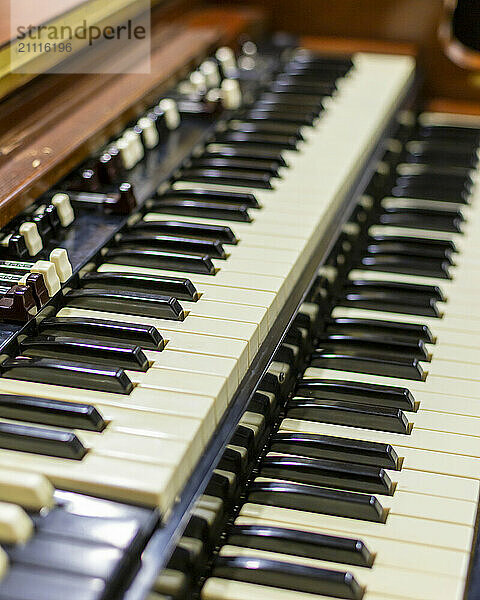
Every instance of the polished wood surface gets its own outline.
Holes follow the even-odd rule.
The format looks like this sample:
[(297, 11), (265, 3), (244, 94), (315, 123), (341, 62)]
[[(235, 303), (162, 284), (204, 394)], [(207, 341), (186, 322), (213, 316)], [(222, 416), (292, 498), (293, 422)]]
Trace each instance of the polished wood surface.
[[(480, 101), (480, 84), (472, 73), (457, 66), (445, 55), (443, 44), (438, 34), (440, 24), (445, 15), (443, 0), (298, 0), (294, 2), (290, 0), (255, 0), (251, 3), (265, 8), (271, 15), (272, 29), (288, 31), (301, 35), (308, 35), (337, 38), (351, 38), (410, 43), (417, 45), (419, 49), (419, 60), (424, 72), (425, 80), (424, 88), (426, 97), (440, 96), (475, 101)], [(216, 0), (223, 8), (229, 0)]]
[(152, 71), (150, 75), (130, 74), (98, 75), (53, 75), (35, 80), (0, 105), (0, 226), (6, 223), (76, 165), (113, 136), (119, 133), (127, 122), (150, 104), (173, 79), (199, 61), (218, 44), (219, 34), (216, 30), (175, 26), (168, 26), (154, 34), (152, 51)]

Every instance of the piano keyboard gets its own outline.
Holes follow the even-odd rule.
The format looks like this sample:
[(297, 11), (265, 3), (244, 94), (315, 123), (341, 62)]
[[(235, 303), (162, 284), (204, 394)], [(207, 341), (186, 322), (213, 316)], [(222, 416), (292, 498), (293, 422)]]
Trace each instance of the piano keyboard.
[[(254, 85), (254, 101), (244, 105), (241, 95), (252, 96), (251, 81), (243, 80), (231, 52), (222, 49), (121, 136), (6, 230), (0, 245), (0, 279), (6, 287), (0, 313), (15, 323), (0, 363), (0, 600), (98, 600), (122, 597), (147, 541), (167, 526), (200, 462), (235, 403), (238, 392), (308, 266), (316, 259), (319, 242), (330, 236), (342, 210), (348, 221), (268, 367), (194, 507), (171, 558), (163, 562), (149, 600), (186, 599), (198, 592), (203, 600), (346, 598), (356, 600), (463, 598), (474, 540), (478, 498), (477, 369), (475, 294), (478, 157), (480, 131), (475, 122), (424, 113), (415, 124), (399, 113), (414, 83), (415, 65), (411, 57), (363, 54), (333, 60), (294, 50), (272, 68), (267, 82)], [(159, 181), (156, 193), (135, 202), (145, 160), (182, 131), (182, 119), (202, 120), (203, 141), (182, 157), (168, 181)], [(205, 86), (219, 89), (225, 111), (220, 119), (206, 101), (202, 117), (187, 116), (193, 95)], [(91, 236), (92, 252), (66, 254), (90, 221), (105, 238), (102, 245)], [(350, 217), (350, 195), (372, 162), (384, 158)]]

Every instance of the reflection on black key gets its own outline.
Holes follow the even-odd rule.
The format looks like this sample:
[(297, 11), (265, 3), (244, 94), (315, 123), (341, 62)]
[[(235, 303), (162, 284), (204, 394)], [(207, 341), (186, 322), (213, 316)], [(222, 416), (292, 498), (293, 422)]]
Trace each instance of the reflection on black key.
[[(259, 208), (259, 204), (254, 194), (249, 192), (232, 191), (226, 192), (218, 190), (214, 190), (197, 188), (191, 189), (175, 189), (169, 190), (157, 197), (160, 199), (172, 199), (203, 201), (207, 201), (230, 204), (241, 205), (251, 208)], [(217, 226), (206, 225), (204, 226), (196, 224), (199, 229), (193, 237), (204, 237), (202, 231), (202, 227), (208, 228), (212, 226), (212, 234)], [(233, 159), (235, 162), (238, 160), (251, 162), (257, 164), (257, 169), (260, 163), (256, 160), (244, 159)], [(217, 160), (230, 162), (231, 159), (207, 159), (210, 160)], [(215, 238), (225, 243), (224, 237)], [(199, 161), (204, 159), (195, 159)], [(192, 233), (187, 234), (192, 236)]]
[(281, 150), (258, 146), (253, 144), (251, 145), (243, 143), (239, 144), (213, 143), (208, 145), (203, 156), (214, 157), (243, 157), (251, 159), (273, 160), (280, 166), (286, 166), (286, 162), (282, 155)]
[(264, 585), (301, 592), (327, 595), (352, 600), (362, 600), (363, 590), (351, 573), (310, 567), (253, 557), (231, 557), (219, 556), (215, 562), (212, 575), (217, 577)]
[[(183, 321), (185, 317), (184, 311), (176, 298), (157, 294), (115, 290), (83, 288), (79, 290), (72, 290), (65, 296), (66, 302), (71, 306), (88, 309), (100, 310), (109, 312), (168, 319), (178, 321)], [(109, 260), (114, 257), (109, 256)]]
[(417, 358), (402, 357), (390, 354), (385, 350), (371, 351), (364, 348), (350, 348), (333, 346), (316, 349), (312, 355), (311, 366), (328, 369), (340, 370), (384, 376), (395, 377), (417, 380), (424, 380), (425, 374)]
[(176, 277), (136, 273), (120, 272), (90, 272), (85, 274), (80, 280), (80, 284), (83, 288), (98, 289), (115, 289), (126, 290), (151, 294), (156, 293), (166, 296), (171, 296), (181, 300), (197, 301), (199, 297), (196, 288), (189, 279)]
[(253, 503), (273, 506), (350, 518), (359, 519), (381, 523), (385, 521), (386, 513), (378, 500), (374, 496), (307, 485), (281, 482), (268, 482), (254, 481), (249, 488), (248, 492), (247, 501)]
[[(248, 206), (241, 204), (231, 204), (206, 200), (206, 201), (185, 200), (173, 198), (160, 199), (152, 201), (150, 207), (152, 211), (162, 213), (211, 219), (227, 220), (243, 222), (251, 222), (251, 218), (248, 212)], [(212, 183), (219, 183), (219, 181), (212, 180)]]
[(441, 314), (436, 304), (436, 300), (422, 296), (413, 294), (399, 292), (394, 292), (378, 289), (351, 289), (346, 288), (342, 296), (336, 301), (339, 306), (343, 306), (373, 310), (379, 310), (385, 312), (392, 312), (426, 316), (438, 318)]
[(246, 158), (225, 157), (221, 158), (215, 157), (202, 157), (192, 159), (191, 164), (193, 168), (227, 168), (232, 170), (236, 169), (243, 170), (248, 170), (254, 172), (268, 173), (270, 177), (276, 177), (278, 173), (279, 164), (273, 160)]
[(344, 461), (357, 464), (368, 465), (396, 470), (400, 470), (400, 463), (399, 458), (391, 445), (387, 444), (319, 434), (290, 433), (281, 431), (272, 436), (270, 447), (271, 452), (296, 455), (305, 457)]
[[(211, 258), (207, 255), (199, 255), (168, 252), (157, 250), (125, 248), (110, 248), (104, 257), (106, 262), (134, 266), (154, 268), (162, 270), (170, 270), (211, 275), (215, 275), (215, 268)], [(129, 312), (125, 310), (121, 312)]]
[(296, 392), (298, 396), (322, 399), (343, 400), (350, 402), (356, 402), (381, 406), (398, 408), (409, 411), (415, 410), (415, 401), (413, 396), (410, 391), (406, 388), (359, 382), (345, 380), (327, 379), (303, 379), (299, 382)]
[(325, 330), (328, 333), (343, 333), (353, 335), (364, 333), (378, 335), (382, 335), (391, 339), (400, 340), (414, 340), (419, 339), (432, 344), (435, 340), (428, 326), (419, 324), (396, 322), (381, 320), (343, 317), (333, 319), (328, 322)]
[[(392, 354), (396, 356), (414, 357), (423, 360), (429, 360), (429, 354), (422, 340), (418, 340), (398, 341), (378, 335), (361, 333), (357, 335), (352, 335), (340, 333), (336, 333), (321, 336), (316, 340), (319, 346), (327, 346), (332, 344), (343, 345), (353, 348), (365, 348), (373, 351), (378, 350), (386, 353), (386, 358)], [(388, 311), (388, 308), (383, 309)]]
[(445, 297), (440, 287), (433, 285), (416, 284), (403, 282), (385, 281), (375, 281), (357, 279), (349, 281), (343, 289), (372, 290), (382, 290), (391, 292), (395, 294), (404, 293), (410, 294), (408, 297), (426, 298), (428, 299), (432, 298), (439, 301), (445, 301)]
[(100, 432), (105, 428), (106, 424), (98, 410), (93, 405), (20, 395), (0, 394), (0, 417), (15, 420), (32, 422), (38, 424)]
[(81, 460), (87, 451), (74, 433), (69, 431), (55, 430), (44, 428), (0, 422), (0, 448), (5, 449), (32, 453), (77, 460)]
[(428, 251), (430, 256), (435, 257), (451, 256), (455, 252), (457, 251), (455, 244), (452, 240), (433, 239), (408, 236), (400, 236), (377, 234), (379, 235), (369, 236), (369, 244), (380, 244), (385, 242), (396, 243), (411, 243)]
[(254, 120), (232, 120), (227, 125), (228, 129), (234, 131), (273, 134), (287, 135), (296, 137), (299, 141), (303, 139), (298, 126), (286, 123), (277, 123), (270, 120), (268, 121), (260, 120), (262, 121)]
[(469, 204), (470, 191), (454, 191), (447, 188), (445, 189), (432, 186), (426, 187), (412, 184), (408, 186), (394, 186), (390, 192), (392, 196), (401, 198), (403, 197), (416, 198), (428, 200), (443, 201), (448, 203), (461, 204)]
[(297, 145), (297, 138), (293, 136), (256, 133), (249, 133), (228, 131), (226, 132), (217, 134), (215, 140), (216, 142), (227, 143), (244, 143), (261, 145), (265, 145), (270, 148), (274, 148), (288, 150), (295, 150)]
[(260, 476), (286, 480), (309, 484), (370, 493), (379, 493), (389, 495), (393, 495), (394, 487), (390, 478), (383, 468), (324, 459), (291, 456), (287, 457), (266, 455), (261, 464)]
[(316, 111), (318, 114), (322, 109), (322, 99), (311, 95), (303, 95), (296, 93), (288, 93), (288, 90), (281, 90), (283, 91), (270, 92), (266, 92), (261, 95), (259, 101), (265, 104), (286, 105), (290, 105), (304, 109), (308, 109)]
[(45, 569), (36, 569), (28, 566), (12, 564), (6, 576), (0, 584), (0, 592), (3, 597), (14, 600), (63, 600), (104, 600), (106, 591), (106, 583), (100, 579)]
[(140, 247), (163, 250), (168, 252), (170, 251), (189, 254), (194, 253), (208, 255), (214, 258), (221, 259), (226, 259), (226, 254), (220, 241), (216, 240), (196, 239), (183, 236), (155, 234), (137, 231), (137, 232), (122, 234), (116, 242), (124, 249), (128, 247)]
[(360, 262), (362, 268), (381, 271), (437, 278), (450, 279), (450, 262), (445, 260), (428, 258), (413, 257), (391, 254), (367, 256), (362, 257)]
[(286, 418), (299, 419), (323, 423), (329, 423), (338, 425), (364, 428), (402, 434), (409, 434), (411, 427), (405, 414), (401, 409), (388, 407), (381, 407), (365, 404), (335, 400), (308, 399), (295, 396), (287, 405)]
[(140, 347), (133, 344), (121, 344), (117, 342), (86, 340), (72, 337), (50, 336), (40, 336), (33, 338), (27, 338), (19, 343), (19, 349), (23, 356), (63, 359), (81, 361), (144, 372), (149, 369), (149, 361)]
[(108, 340), (121, 343), (134, 343), (142, 348), (161, 351), (165, 345), (165, 340), (154, 326), (132, 323), (77, 317), (54, 317), (45, 319), (38, 324), (38, 332), (44, 335), (80, 337), (85, 339), (102, 340)]
[(311, 126), (317, 115), (316, 111), (302, 110), (298, 107), (293, 106), (289, 109), (288, 105), (283, 105), (265, 104), (260, 102), (255, 104), (254, 108), (245, 113), (246, 118), (259, 121), (270, 120), (281, 123), (292, 123), (301, 126)]
[(106, 541), (102, 544), (95, 544), (71, 539), (65, 540), (53, 538), (50, 536), (37, 533), (31, 540), (24, 545), (19, 545), (8, 550), (8, 554), (11, 560), (18, 564), (28, 565), (33, 568), (49, 569), (99, 578), (111, 584), (113, 579), (119, 576), (121, 567), (126, 567), (126, 557), (123, 552)]
[(8, 359), (0, 364), (0, 370), (2, 377), (72, 387), (124, 394), (129, 394), (133, 388), (133, 384), (123, 369), (119, 368), (103, 367), (92, 364), (70, 361), (41, 358), (32, 358), (19, 356), (13, 359)]
[(440, 214), (427, 211), (401, 209), (383, 212), (379, 217), (379, 223), (383, 225), (389, 225), (399, 227), (403, 227), (455, 233), (460, 233), (463, 220), (459, 215)]
[(369, 254), (375, 255), (380, 254), (394, 254), (425, 258), (425, 257), (434, 258), (439, 258), (447, 261), (453, 264), (452, 254), (450, 250), (441, 247), (427, 246), (423, 244), (417, 244), (416, 242), (400, 241), (395, 242), (388, 240), (368, 244), (366, 251)]
[(227, 544), (236, 546), (283, 553), (314, 559), (367, 567), (371, 567), (375, 557), (361, 540), (321, 534), (285, 528), (260, 525), (233, 525), (229, 530), (229, 535), (227, 539)]
[(270, 173), (264, 173), (257, 171), (223, 168), (184, 168), (179, 177), (182, 181), (205, 182), (216, 184), (222, 184), (263, 189), (273, 189), (270, 180), (271, 176)]
[[(155, 221), (140, 221), (131, 227), (130, 230), (170, 234), (183, 235), (208, 239), (218, 240), (224, 244), (236, 244), (237, 240), (232, 230), (227, 226), (207, 224), (192, 223), (180, 221), (164, 220), (157, 220)], [(198, 192), (195, 189), (195, 194)]]

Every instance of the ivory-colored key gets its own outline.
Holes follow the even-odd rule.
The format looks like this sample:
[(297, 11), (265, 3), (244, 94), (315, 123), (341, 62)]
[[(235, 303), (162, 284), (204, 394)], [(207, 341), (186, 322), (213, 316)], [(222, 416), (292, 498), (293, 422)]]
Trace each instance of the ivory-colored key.
[(19, 544), (27, 542), (33, 534), (34, 530), (33, 522), (21, 506), (12, 503), (0, 502), (0, 543), (5, 544)]
[(53, 506), (54, 500), (53, 495), (54, 489), (48, 480), (41, 474), (18, 471), (14, 472), (10, 470), (0, 468), (0, 501), (10, 503), (16, 504), (28, 510), (40, 511), (43, 508), (49, 508)]

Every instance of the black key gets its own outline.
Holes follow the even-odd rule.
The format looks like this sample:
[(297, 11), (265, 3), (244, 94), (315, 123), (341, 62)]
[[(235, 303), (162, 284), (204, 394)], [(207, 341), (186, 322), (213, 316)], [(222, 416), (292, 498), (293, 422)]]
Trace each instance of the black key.
[(378, 234), (374, 236), (370, 236), (368, 240), (369, 244), (379, 244), (384, 242), (399, 243), (413, 243), (418, 246), (429, 252), (431, 257), (437, 257), (450, 256), (457, 251), (455, 244), (452, 240), (433, 239), (405, 236), (383, 235)]
[[(231, 204), (220, 202), (209, 201), (185, 200), (173, 198), (152, 200), (150, 209), (154, 212), (185, 216), (196, 217), (208, 219), (214, 219), (244, 222), (251, 222), (252, 220), (248, 212), (248, 206), (241, 204)], [(213, 182), (219, 183), (219, 179)]]
[[(202, 202), (224, 203), (228, 204), (246, 206), (250, 208), (259, 208), (260, 206), (253, 193), (245, 192), (225, 192), (217, 190), (208, 190), (200, 188), (192, 189), (171, 189), (157, 197), (160, 199), (167, 199), (190, 200)], [(199, 230), (194, 237), (200, 238), (205, 236)], [(255, 160), (245, 159), (233, 159), (235, 161), (239, 160), (251, 162), (256, 162)], [(230, 161), (231, 159), (207, 159), (209, 160)], [(219, 237), (218, 240), (225, 243), (225, 240)], [(208, 228), (213, 226), (204, 226)], [(190, 233), (185, 235), (193, 235)]]
[(401, 463), (392, 445), (327, 435), (279, 432), (273, 436), (270, 446), (270, 451), (276, 453), (296, 455), (305, 457), (344, 461), (369, 466), (382, 467), (399, 471)]
[(403, 378), (421, 381), (425, 379), (425, 374), (417, 358), (399, 356), (394, 353), (389, 353), (384, 349), (373, 350), (336, 345), (317, 349), (312, 354), (311, 366), (328, 369), (341, 370), (382, 376)]
[(6, 576), (0, 583), (0, 600), (66, 600), (101, 600), (105, 599), (106, 587), (105, 582), (99, 579), (51, 570), (34, 568), (28, 566), (12, 564)]
[(362, 257), (360, 261), (362, 268), (381, 271), (437, 278), (450, 279), (450, 263), (444, 260), (428, 258), (413, 257), (390, 254)]
[(331, 380), (330, 379), (301, 379), (296, 390), (296, 395), (308, 398), (316, 398), (322, 400), (334, 400), (351, 402), (396, 408), (408, 411), (412, 411), (416, 410), (416, 405), (415, 400), (410, 391), (406, 388), (335, 379)]
[(238, 131), (248, 133), (255, 133), (276, 134), (292, 136), (299, 140), (303, 139), (298, 126), (287, 123), (276, 123), (270, 120), (265, 121), (243, 119), (241, 120), (233, 120), (227, 123), (227, 128), (232, 131)]
[(38, 330), (40, 334), (47, 335), (69, 337), (80, 337), (84, 339), (105, 340), (122, 343), (133, 343), (145, 349), (161, 351), (165, 345), (165, 340), (154, 326), (142, 324), (76, 317), (54, 317), (45, 319), (38, 324)]
[(281, 150), (268, 148), (255, 145), (243, 144), (227, 144), (213, 143), (208, 145), (203, 155), (203, 156), (224, 158), (222, 157), (243, 157), (243, 158), (267, 160), (275, 161), (280, 166), (288, 166), (282, 155)]
[(349, 280), (344, 289), (377, 289), (387, 290), (395, 294), (405, 292), (418, 297), (431, 298), (440, 301), (445, 301), (445, 297), (440, 287), (434, 285), (416, 284), (403, 282), (387, 281), (374, 281), (358, 279), (353, 280)]
[(100, 432), (106, 427), (106, 423), (96, 408), (91, 405), (72, 402), (18, 395), (0, 394), (0, 417), (8, 419), (30, 422), (45, 425)]
[(212, 573), (214, 577), (226, 578), (244, 582), (264, 585), (301, 592), (327, 595), (352, 600), (360, 600), (363, 595), (363, 590), (351, 573), (346, 572), (322, 569), (253, 557), (232, 557), (220, 556), (215, 561)]
[[(199, 255), (168, 252), (157, 250), (150, 250), (141, 248), (133, 249), (111, 248), (104, 256), (106, 262), (110, 263), (137, 266), (167, 270), (178, 271), (211, 275), (215, 275), (215, 268), (211, 258), (207, 255)], [(124, 310), (121, 312), (129, 312)]]
[(413, 141), (406, 144), (406, 148), (407, 154), (405, 158), (407, 162), (425, 164), (431, 166), (436, 165), (456, 167), (475, 168), (478, 162), (478, 157), (475, 149), (454, 143), (444, 143), (424, 141)]
[(230, 482), (226, 476), (218, 472), (214, 471), (211, 476), (205, 489), (205, 494), (224, 499), (230, 498)]
[(111, 289), (120, 288), (121, 291), (125, 290), (150, 294), (155, 293), (166, 296), (172, 296), (180, 300), (197, 301), (199, 297), (196, 289), (190, 279), (156, 275), (133, 273), (114, 272), (90, 272), (85, 274), (80, 281), (80, 285), (84, 288), (95, 289)]
[(230, 528), (227, 540), (227, 544), (236, 546), (276, 552), (313, 559), (329, 561), (367, 567), (371, 567), (374, 561), (374, 556), (360, 539), (345, 538), (285, 528), (260, 525), (234, 525)]
[(286, 410), (286, 417), (296, 419), (370, 429), (402, 434), (410, 434), (411, 426), (404, 412), (398, 408), (387, 407), (335, 400), (319, 399), (309, 399), (296, 397), (289, 401)]
[(343, 295), (336, 300), (337, 304), (341, 306), (350, 306), (356, 308), (360, 308), (390, 312), (428, 316), (438, 318), (442, 315), (436, 305), (436, 300), (420, 294), (415, 294), (397, 290), (393, 291), (382, 289), (378, 285), (377, 289), (371, 288), (345, 288)]
[(225, 168), (183, 168), (178, 178), (183, 181), (200, 182), (208, 182), (216, 184), (223, 184), (235, 186), (248, 187), (263, 189), (273, 189), (270, 181), (271, 177), (270, 173), (263, 173), (258, 171), (254, 171)]
[(87, 451), (81, 442), (73, 432), (64, 430), (56, 430), (31, 426), (2, 422), (0, 422), (0, 448), (5, 449), (76, 460), (81, 460), (85, 455)]
[(266, 146), (273, 149), (295, 150), (297, 145), (297, 140), (295, 136), (254, 133), (250, 133), (228, 131), (221, 133), (216, 133), (215, 142), (225, 143), (229, 144), (234, 143), (238, 143), (253, 144), (261, 146), (265, 145)]
[(267, 423), (272, 419), (272, 408), (270, 400), (266, 395), (260, 392), (256, 392), (253, 396), (249, 402), (248, 407), (248, 411), (263, 415)]
[(390, 192), (392, 196), (401, 198), (404, 197), (438, 201), (443, 201), (447, 203), (462, 204), (469, 204), (470, 191), (454, 191), (450, 189), (431, 186), (425, 187), (412, 184), (408, 186), (402, 186), (398, 185), (394, 186)]
[(270, 88), (271, 92), (280, 94), (284, 93), (289, 95), (298, 95), (302, 97), (310, 95), (317, 99), (329, 96), (335, 91), (335, 84), (317, 84), (314, 82), (303, 82), (300, 80), (296, 81), (290, 80), (278, 80), (273, 83)]
[(168, 319), (178, 321), (183, 321), (185, 317), (184, 311), (176, 298), (169, 296), (139, 292), (102, 289), (95, 289), (84, 288), (77, 290), (73, 290), (64, 296), (68, 305), (82, 308), (99, 310), (116, 313), (124, 313), (134, 315)]
[(218, 464), (218, 468), (226, 471), (230, 471), (241, 474), (246, 472), (247, 465), (247, 461), (244, 454), (243, 456), (240, 451), (230, 447), (226, 447)]
[(107, 543), (99, 544), (92, 544), (86, 541), (58, 539), (42, 533), (37, 533), (25, 544), (8, 548), (7, 552), (12, 562), (34, 568), (51, 569), (57, 571), (98, 578), (112, 584), (114, 579), (119, 577), (122, 569), (127, 567), (127, 561), (121, 550)]
[(342, 333), (355, 335), (363, 333), (375, 335), (382, 335), (398, 341), (420, 339), (427, 343), (433, 343), (435, 339), (428, 327), (425, 325), (410, 323), (401, 323), (371, 319), (364, 319), (345, 317), (329, 320), (325, 328), (326, 333)]
[(293, 93), (289, 93), (286, 91), (266, 92), (260, 96), (259, 101), (263, 104), (269, 104), (299, 107), (303, 110), (308, 109), (318, 113), (323, 109), (322, 102), (323, 98), (318, 98), (311, 95), (304, 95)]
[(390, 478), (383, 468), (324, 459), (289, 456), (275, 456), (267, 455), (262, 461), (260, 467), (260, 476), (291, 481), (313, 485), (323, 486), (367, 493), (378, 493), (393, 496), (394, 486)]
[(452, 264), (452, 252), (442, 247), (428, 246), (424, 244), (411, 241), (403, 241), (405, 240), (395, 241), (387, 240), (368, 244), (366, 250), (369, 255), (388, 254), (392, 254), (426, 258), (440, 258)]
[(385, 522), (386, 513), (378, 500), (374, 496), (307, 485), (281, 482), (265, 482), (253, 481), (248, 490), (247, 502), (305, 511), (376, 522), (381, 523)]
[(420, 138), (435, 141), (449, 141), (459, 143), (471, 144), (472, 148), (477, 146), (480, 140), (480, 134), (479, 130), (475, 128), (456, 126), (432, 125), (428, 126), (423, 126), (419, 128), (418, 134)]
[[(160, 234), (175, 234), (217, 240), (224, 244), (237, 244), (237, 240), (230, 227), (219, 225), (204, 224), (183, 222), (181, 221), (160, 220), (156, 221), (140, 221), (131, 227), (129, 231), (142, 231)], [(201, 190), (189, 190), (189, 192), (201, 193)]]
[(437, 212), (415, 208), (415, 209), (400, 208), (398, 209), (390, 209), (379, 216), (379, 223), (383, 225), (390, 225), (395, 226), (457, 233), (461, 232), (462, 223), (464, 219), (461, 217), (461, 213), (454, 211), (437, 211)]
[(22, 355), (32, 357), (65, 359), (98, 364), (144, 372), (149, 369), (149, 361), (140, 347), (133, 344), (122, 344), (115, 342), (86, 340), (72, 337), (50, 336), (42, 336), (27, 338), (19, 343), (19, 348)]
[(158, 516), (154, 511), (134, 505), (129, 505), (57, 489), (55, 493), (56, 505), (48, 511), (30, 515), (34, 521), (36, 531), (57, 539), (74, 539), (88, 542), (92, 544), (104, 544), (106, 540), (111, 545), (137, 558), (142, 545), (151, 534), (158, 523)]
[[(226, 157), (222, 158), (214, 157), (202, 157), (191, 159), (191, 166), (197, 169), (200, 168), (227, 168), (233, 170), (237, 169), (263, 173), (267, 173), (270, 177), (274, 177), (278, 176), (278, 170), (279, 166), (276, 161), (262, 159), (244, 158), (233, 158)], [(229, 194), (227, 198), (231, 198)], [(259, 206), (257, 202), (255, 206)]]
[(226, 254), (220, 241), (216, 240), (198, 239), (175, 235), (152, 234), (147, 232), (138, 231), (136, 232), (122, 234), (116, 241), (123, 249), (130, 247), (132, 248), (139, 247), (162, 250), (168, 252), (176, 252), (180, 253), (209, 255), (213, 258), (222, 259), (226, 259)]
[(440, 188), (458, 192), (465, 191), (470, 192), (473, 182), (468, 170), (464, 170), (462, 173), (448, 172), (450, 173), (443, 172), (441, 169), (425, 168), (414, 173), (398, 175), (395, 182), (395, 186), (404, 187), (412, 186), (415, 188)]
[(247, 449), (249, 454), (252, 454), (255, 444), (254, 434), (252, 429), (243, 425), (238, 425), (231, 439), (231, 443), (235, 445), (241, 446)]
[(72, 361), (57, 360), (41, 358), (19, 357), (9, 359), (0, 364), (0, 370), (2, 377), (72, 387), (124, 394), (130, 394), (133, 388), (133, 384), (123, 369), (119, 369), (107, 367), (99, 367), (93, 364), (89, 364)]
[(245, 113), (245, 117), (250, 120), (260, 121), (269, 120), (280, 123), (292, 123), (298, 126), (311, 126), (313, 123), (317, 115), (316, 111), (302, 111), (299, 107), (291, 106), (292, 110), (288, 110), (288, 106), (284, 105), (271, 105), (260, 103), (256, 103), (253, 108), (249, 110)]

